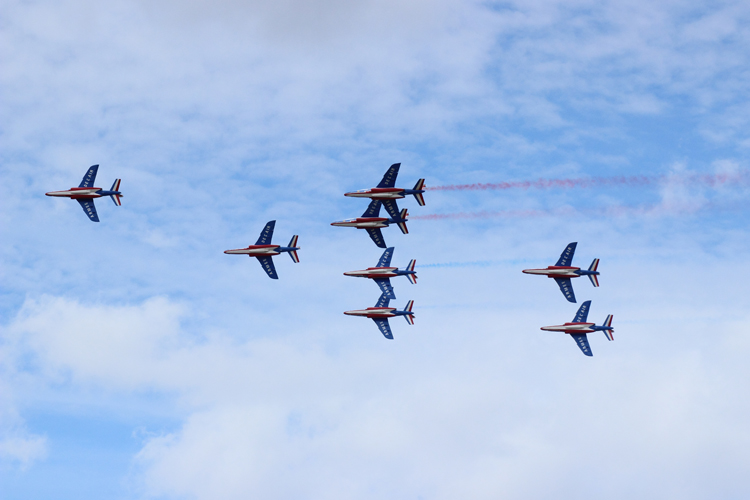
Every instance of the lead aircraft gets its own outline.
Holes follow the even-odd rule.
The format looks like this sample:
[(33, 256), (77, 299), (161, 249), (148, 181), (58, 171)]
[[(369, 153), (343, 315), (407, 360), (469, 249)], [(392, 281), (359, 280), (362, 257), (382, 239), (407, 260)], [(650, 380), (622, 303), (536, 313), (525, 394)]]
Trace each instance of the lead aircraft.
[(600, 274), (597, 270), (599, 263), (599, 259), (595, 258), (587, 270), (581, 270), (580, 268), (571, 266), (577, 243), (573, 242), (567, 246), (554, 266), (549, 266), (545, 269), (527, 269), (522, 271), (523, 273), (541, 275), (545, 275), (549, 278), (554, 278), (563, 294), (569, 302), (575, 303), (576, 300), (570, 279), (581, 276), (588, 276), (594, 287), (599, 287), (598, 276)]
[(344, 275), (348, 276), (368, 278), (374, 280), (384, 294), (390, 299), (397, 299), (390, 282), (390, 277), (405, 276), (412, 284), (416, 284), (417, 278), (417, 274), (414, 270), (416, 261), (412, 259), (403, 271), (395, 267), (390, 267), (391, 260), (394, 252), (394, 247), (390, 247), (385, 250), (377, 264), (376, 267), (370, 267), (365, 270), (345, 272)]
[(597, 331), (603, 331), (609, 341), (614, 341), (613, 335), (614, 331), (611, 325), (613, 317), (611, 314), (607, 316), (602, 326), (597, 326), (593, 323), (587, 322), (587, 318), (590, 307), (591, 301), (587, 300), (581, 305), (573, 321), (562, 325), (541, 327), (541, 330), (562, 332), (568, 334), (574, 339), (581, 350), (586, 356), (593, 356), (588, 342), (587, 333), (591, 333)]
[(404, 209), (396, 216), (389, 218), (380, 217), (381, 200), (373, 200), (361, 217), (339, 221), (331, 223), (332, 226), (347, 227), (355, 227), (359, 229), (366, 229), (371, 238), (378, 247), (383, 248), (387, 248), (382, 233), (380, 229), (396, 223), (404, 234), (408, 234), (408, 229), (406, 225), (408, 214), (407, 209)]
[(272, 220), (267, 223), (256, 243), (247, 247), (242, 249), (226, 250), (224, 254), (242, 254), (257, 258), (263, 268), (271, 279), (278, 279), (272, 257), (282, 253), (287, 252), (295, 263), (299, 262), (297, 251), (301, 248), (297, 247), (298, 235), (294, 235), (286, 248), (271, 243), (276, 220)]
[(109, 191), (93, 186), (95, 181), (99, 166), (98, 164), (90, 167), (77, 188), (73, 187), (65, 191), (61, 191), (47, 192), (45, 195), (55, 197), (67, 197), (78, 201), (84, 211), (91, 221), (95, 222), (99, 222), (99, 220), (93, 199), (105, 196), (110, 196), (115, 205), (121, 206), (121, 201), (122, 193), (119, 191), (121, 179), (116, 179)]
[(399, 218), (399, 211), (396, 200), (403, 198), (408, 195), (413, 195), (420, 206), (424, 206), (425, 202), (423, 196), (425, 179), (419, 179), (413, 189), (406, 189), (394, 187), (401, 163), (394, 163), (387, 171), (378, 186), (374, 188), (366, 189), (345, 193), (345, 196), (354, 197), (369, 198), (373, 200), (381, 200), (387, 212), (394, 218)]
[(410, 300), (403, 311), (400, 311), (395, 308), (389, 306), (390, 299), (384, 292), (374, 307), (369, 307), (363, 310), (357, 310), (345, 311), (344, 314), (349, 315), (366, 317), (372, 319), (376, 324), (383, 335), (388, 339), (392, 340), (393, 336), (391, 330), (388, 319), (397, 316), (404, 316), (407, 322), (412, 325), (414, 324), (413, 314), (412, 310), (414, 301)]

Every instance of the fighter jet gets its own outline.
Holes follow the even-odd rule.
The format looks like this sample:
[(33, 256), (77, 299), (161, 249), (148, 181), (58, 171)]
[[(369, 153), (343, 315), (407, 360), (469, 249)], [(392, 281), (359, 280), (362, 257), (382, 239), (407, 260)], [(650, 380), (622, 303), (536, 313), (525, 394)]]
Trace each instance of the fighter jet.
[(394, 187), (400, 166), (400, 163), (395, 163), (388, 169), (383, 178), (376, 188), (366, 189), (345, 193), (345, 196), (368, 198), (375, 200), (382, 200), (386, 211), (394, 218), (399, 218), (399, 210), (395, 200), (403, 198), (408, 195), (413, 195), (420, 206), (424, 206), (425, 202), (423, 196), (425, 179), (419, 179), (413, 189), (406, 189)]
[(404, 234), (408, 234), (408, 230), (406, 225), (408, 214), (407, 209), (403, 209), (397, 216), (390, 218), (379, 217), (381, 201), (377, 200), (373, 200), (361, 217), (354, 219), (344, 219), (346, 220), (331, 223), (332, 226), (351, 227), (355, 227), (359, 229), (366, 229), (371, 238), (379, 248), (387, 248), (380, 228), (386, 227), (395, 222)]
[(242, 249), (226, 250), (224, 254), (242, 254), (257, 258), (263, 268), (271, 279), (278, 279), (272, 257), (282, 253), (287, 252), (295, 263), (299, 262), (297, 251), (301, 248), (297, 247), (298, 235), (294, 235), (287, 248), (271, 243), (276, 220), (272, 220), (267, 223), (256, 243), (247, 247)]
[(79, 186), (65, 191), (61, 191), (47, 192), (46, 195), (56, 197), (66, 197), (77, 200), (91, 221), (99, 222), (99, 220), (93, 199), (105, 196), (110, 196), (115, 205), (121, 206), (121, 201), (122, 193), (119, 191), (121, 179), (116, 179), (109, 191), (97, 187), (93, 187), (99, 166), (98, 164), (90, 167)]
[(344, 275), (349, 276), (373, 279), (380, 288), (383, 294), (390, 299), (397, 299), (390, 283), (390, 277), (405, 276), (412, 284), (416, 284), (417, 279), (417, 275), (414, 269), (416, 261), (412, 259), (403, 271), (395, 267), (390, 267), (390, 263), (394, 252), (394, 247), (390, 247), (385, 250), (377, 264), (376, 267), (370, 267), (365, 270), (345, 272)]
[(407, 322), (412, 325), (414, 324), (413, 314), (412, 310), (414, 301), (410, 300), (403, 311), (400, 311), (395, 308), (388, 307), (390, 300), (387, 295), (383, 293), (374, 307), (370, 307), (363, 310), (358, 310), (344, 311), (345, 315), (362, 316), (373, 319), (381, 332), (386, 338), (392, 340), (393, 338), (388, 318), (396, 316), (404, 316)]
[(587, 318), (590, 307), (591, 301), (587, 300), (581, 305), (572, 322), (563, 325), (542, 327), (541, 330), (563, 332), (570, 335), (576, 342), (583, 353), (588, 356), (593, 356), (587, 338), (587, 333), (598, 331), (603, 331), (609, 341), (614, 341), (613, 334), (615, 330), (611, 327), (613, 316), (608, 314), (602, 326), (597, 326), (593, 323), (588, 323)]
[(576, 301), (574, 292), (572, 288), (571, 278), (576, 278), (580, 276), (588, 276), (595, 288), (599, 286), (597, 269), (599, 264), (599, 259), (594, 259), (588, 270), (584, 271), (577, 267), (572, 267), (571, 265), (577, 244), (577, 242), (573, 242), (567, 246), (554, 266), (549, 266), (545, 269), (526, 269), (521, 272), (529, 274), (546, 275), (550, 278), (554, 278), (558, 285), (561, 291), (568, 301), (575, 303)]

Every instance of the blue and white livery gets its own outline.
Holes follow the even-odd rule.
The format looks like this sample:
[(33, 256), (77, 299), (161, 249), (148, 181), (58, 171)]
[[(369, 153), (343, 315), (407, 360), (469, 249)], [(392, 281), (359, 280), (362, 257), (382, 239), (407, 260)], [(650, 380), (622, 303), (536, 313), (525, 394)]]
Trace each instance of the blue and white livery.
[(572, 322), (566, 323), (562, 325), (542, 327), (540, 330), (562, 332), (568, 334), (574, 339), (581, 350), (587, 356), (593, 356), (586, 334), (602, 330), (609, 341), (614, 341), (613, 334), (615, 330), (611, 327), (613, 318), (611, 314), (607, 316), (602, 326), (597, 326), (593, 323), (587, 322), (587, 317), (589, 312), (591, 301), (587, 300), (581, 305)]
[(588, 270), (581, 270), (580, 268), (571, 266), (577, 243), (573, 242), (567, 246), (554, 266), (549, 266), (545, 269), (528, 269), (521, 271), (524, 273), (542, 275), (555, 279), (561, 291), (568, 301), (575, 303), (576, 300), (570, 279), (582, 276), (588, 276), (591, 282), (594, 287), (599, 287), (598, 275), (601, 274), (597, 271), (599, 263), (599, 259), (594, 259)]
[(416, 262), (413, 258), (403, 271), (395, 267), (390, 266), (391, 261), (394, 251), (394, 247), (389, 247), (383, 253), (380, 259), (375, 267), (370, 267), (364, 270), (345, 272), (344, 275), (349, 276), (366, 278), (374, 280), (381, 290), (381, 292), (390, 299), (397, 299), (390, 282), (390, 278), (398, 276), (405, 276), (412, 284), (416, 284), (417, 278), (417, 272), (414, 270)]
[(403, 234), (408, 234), (408, 229), (406, 225), (408, 214), (407, 209), (403, 209), (398, 215), (391, 218), (380, 217), (381, 200), (373, 200), (361, 217), (353, 219), (348, 219), (331, 223), (332, 226), (345, 227), (353, 227), (366, 230), (375, 244), (379, 247), (386, 249), (386, 245), (380, 228), (387, 227), (391, 224), (397, 224)]
[(388, 319), (397, 316), (404, 316), (407, 322), (412, 325), (414, 324), (414, 313), (412, 312), (414, 301), (409, 300), (404, 310), (400, 311), (395, 308), (389, 306), (390, 298), (383, 293), (374, 307), (370, 307), (362, 310), (357, 310), (345, 311), (344, 314), (349, 315), (365, 317), (372, 319), (376, 324), (383, 335), (388, 339), (392, 340), (393, 336), (391, 330)]
[(376, 188), (364, 189), (352, 192), (345, 193), (345, 196), (352, 197), (356, 197), (369, 198), (373, 200), (381, 200), (388, 214), (395, 218), (399, 217), (399, 211), (396, 200), (404, 198), (408, 195), (413, 195), (420, 206), (424, 206), (425, 202), (423, 196), (425, 179), (419, 179), (413, 189), (406, 189), (394, 187), (401, 163), (395, 163), (389, 168)]
[(113, 184), (110, 190), (105, 190), (93, 186), (98, 172), (99, 164), (90, 167), (77, 188), (71, 188), (65, 191), (61, 191), (47, 192), (45, 195), (55, 197), (66, 197), (77, 200), (91, 221), (95, 222), (99, 222), (98, 216), (94, 202), (94, 199), (109, 195), (116, 206), (121, 206), (121, 197), (123, 196), (120, 190), (121, 179), (116, 179)]
[(278, 279), (272, 257), (287, 252), (295, 263), (299, 263), (299, 259), (297, 251), (301, 248), (297, 246), (298, 240), (298, 235), (294, 235), (287, 247), (276, 245), (271, 243), (276, 220), (273, 220), (268, 222), (259, 237), (255, 245), (251, 245), (243, 249), (225, 250), (224, 254), (234, 254), (247, 255), (251, 257), (256, 257), (270, 278), (274, 279)]

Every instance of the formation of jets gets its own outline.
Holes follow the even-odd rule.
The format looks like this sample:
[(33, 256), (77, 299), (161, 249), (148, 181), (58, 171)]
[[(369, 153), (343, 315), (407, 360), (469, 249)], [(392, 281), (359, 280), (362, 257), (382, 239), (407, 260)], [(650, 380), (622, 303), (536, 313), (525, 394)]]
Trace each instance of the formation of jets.
[[(594, 287), (599, 287), (598, 272), (599, 259), (595, 258), (587, 270), (572, 266), (573, 257), (577, 246), (577, 242), (571, 242), (562, 253), (556, 264), (543, 269), (526, 269), (521, 272), (528, 274), (544, 275), (555, 280), (566, 299), (575, 304), (576, 300), (570, 279), (586, 275)], [(571, 336), (585, 355), (593, 356), (586, 334), (596, 331), (603, 331), (608, 340), (613, 341), (612, 315), (608, 315), (603, 326), (597, 326), (593, 323), (588, 323), (587, 319), (591, 301), (587, 300), (581, 305), (573, 321), (562, 325), (542, 327), (540, 330), (562, 332)]]
[[(408, 215), (407, 208), (399, 211), (396, 200), (404, 198), (408, 195), (413, 195), (420, 206), (424, 206), (424, 179), (419, 179), (413, 189), (396, 188), (395, 185), (400, 167), (400, 163), (395, 163), (389, 167), (379, 184), (374, 188), (345, 193), (345, 197), (368, 198), (372, 200), (361, 217), (331, 223), (332, 226), (347, 227), (355, 227), (359, 229), (365, 229), (376, 246), (385, 250), (376, 266), (365, 270), (345, 272), (346, 276), (362, 277), (374, 280), (381, 290), (381, 295), (375, 307), (371, 307), (363, 310), (347, 311), (343, 314), (367, 317), (373, 319), (381, 332), (388, 339), (393, 339), (388, 319), (394, 316), (403, 315), (409, 324), (413, 324), (413, 301), (409, 301), (405, 309), (401, 311), (388, 306), (390, 300), (396, 298), (389, 278), (404, 275), (412, 284), (416, 284), (415, 260), (411, 260), (404, 271), (394, 267), (389, 267), (395, 247), (387, 247), (381, 229), (392, 224), (397, 224), (403, 234), (409, 234), (406, 224)], [(380, 217), (381, 204), (391, 217)]]
[[(420, 206), (424, 206), (424, 179), (419, 179), (413, 189), (396, 188), (395, 184), (401, 163), (394, 163), (387, 171), (377, 187), (344, 193), (349, 197), (372, 199), (370, 204), (361, 217), (334, 222), (331, 226), (364, 228), (377, 247), (386, 248), (376, 265), (363, 270), (344, 272), (345, 276), (372, 279), (379, 287), (381, 294), (375, 306), (364, 309), (345, 311), (346, 315), (372, 318), (381, 332), (388, 340), (393, 338), (388, 318), (402, 315), (409, 324), (414, 324), (413, 301), (409, 301), (403, 310), (388, 306), (391, 299), (397, 299), (389, 278), (404, 276), (413, 284), (417, 282), (416, 261), (412, 259), (403, 271), (390, 265), (395, 248), (386, 246), (381, 229), (395, 223), (405, 235), (409, 233), (406, 225), (408, 214), (407, 208), (399, 211), (396, 200), (412, 194)], [(539, 269), (524, 269), (522, 273), (546, 276), (555, 280), (566, 299), (575, 304), (576, 299), (570, 279), (587, 276), (594, 287), (599, 287), (598, 272), (599, 259), (595, 258), (587, 270), (571, 266), (577, 243), (572, 241), (564, 250), (555, 265)], [(94, 199), (109, 196), (116, 206), (121, 206), (120, 178), (116, 179), (109, 191), (94, 186), (99, 165), (93, 165), (88, 169), (79, 186), (68, 190), (47, 192), (46, 196), (71, 198), (77, 201), (91, 221), (99, 222)], [(298, 235), (293, 235), (287, 247), (271, 243), (276, 221), (268, 222), (254, 245), (238, 249), (226, 250), (224, 254), (255, 256), (270, 279), (279, 279), (272, 258), (285, 252), (289, 254), (294, 263), (298, 263)], [(602, 330), (609, 341), (613, 341), (612, 315), (608, 315), (601, 327), (587, 321), (591, 300), (587, 300), (581, 305), (572, 322), (561, 325), (541, 327), (544, 331), (562, 332), (571, 336), (586, 356), (593, 356), (586, 334)], [(380, 217), (381, 205), (391, 217)]]

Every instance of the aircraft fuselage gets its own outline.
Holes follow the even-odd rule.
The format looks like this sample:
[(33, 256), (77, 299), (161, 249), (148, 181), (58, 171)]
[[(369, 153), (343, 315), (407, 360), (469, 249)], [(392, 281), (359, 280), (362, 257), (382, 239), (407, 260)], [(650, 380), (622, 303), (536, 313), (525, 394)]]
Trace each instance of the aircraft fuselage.
[(352, 271), (343, 273), (346, 276), (360, 277), (373, 279), (378, 278), (389, 278), (399, 276), (397, 267), (372, 267), (365, 270)]
[(385, 200), (400, 199), (405, 198), (405, 189), (399, 188), (372, 188), (370, 189), (364, 189), (353, 192), (345, 193), (345, 196), (352, 197), (357, 197), (374, 199)]
[(522, 271), (524, 274), (545, 275), (550, 278), (575, 278), (580, 276), (580, 268), (569, 266), (549, 266), (544, 269), (527, 269)]
[(347, 227), (354, 227), (362, 229), (375, 228), (381, 228), (388, 227), (390, 219), (379, 217), (359, 217), (361, 218), (349, 219), (344, 219), (346, 220), (331, 223), (332, 226)]
[(229, 250), (224, 251), (225, 254), (236, 254), (254, 256), (260, 257), (275, 256), (280, 254), (282, 252), (279, 252), (280, 245), (269, 244), (271, 245), (252, 245), (246, 248)]
[(62, 191), (57, 191), (45, 193), (47, 196), (58, 197), (67, 197), (73, 199), (93, 199), (105, 196), (102, 188), (94, 187), (89, 188), (73, 187), (68, 190)]
[(561, 332), (569, 334), (591, 333), (598, 330), (594, 327), (596, 323), (566, 323), (561, 325), (541, 327), (541, 330), (548, 331), (552, 331)]
[(397, 314), (395, 314), (396, 308), (386, 307), (370, 307), (363, 310), (356, 310), (346, 311), (343, 313), (347, 315), (360, 316), (365, 317), (373, 319), (378, 319), (389, 318), (397, 316)]

